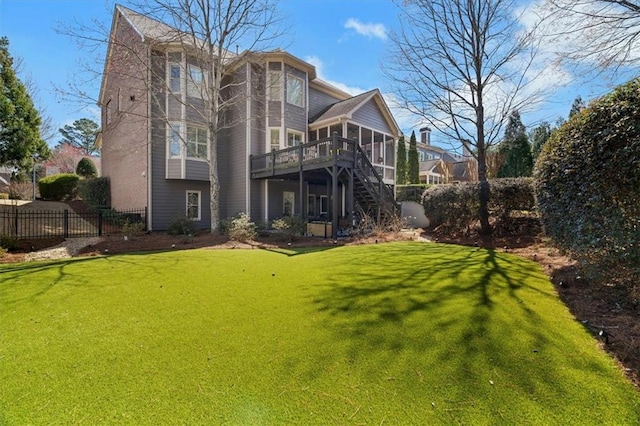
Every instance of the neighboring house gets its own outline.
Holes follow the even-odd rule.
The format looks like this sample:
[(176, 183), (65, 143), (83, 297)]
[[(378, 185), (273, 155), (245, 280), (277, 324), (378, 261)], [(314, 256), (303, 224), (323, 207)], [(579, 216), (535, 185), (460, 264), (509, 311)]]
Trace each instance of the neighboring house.
[[(379, 91), (375, 90), (352, 96), (317, 78), (314, 66), (284, 51), (277, 50), (266, 53), (240, 54), (234, 58), (234, 88), (247, 98), (225, 118), (232, 123), (219, 138), (217, 148), (220, 188), (220, 216), (226, 218), (245, 211), (255, 220), (267, 222), (286, 215), (299, 215), (309, 220), (328, 220), (332, 222), (332, 234), (336, 236), (337, 228), (355, 220), (354, 213), (365, 212), (376, 215), (393, 214), (397, 209), (392, 190), (395, 180), (395, 148), (399, 129)], [(103, 176), (110, 178), (112, 207), (118, 209), (147, 208), (148, 229), (164, 230), (173, 218), (186, 215), (204, 229), (210, 225), (207, 128), (194, 111), (204, 105), (192, 77), (206, 75), (181, 45), (165, 40), (172, 28), (121, 6), (116, 6), (99, 102), (102, 109), (102, 132), (100, 139)], [(148, 71), (137, 69), (134, 62), (142, 57), (154, 65)]]
[(84, 158), (91, 160), (95, 165), (99, 176), (101, 169), (101, 158), (96, 156), (86, 155), (82, 149), (66, 143), (58, 145), (52, 152), (51, 157), (42, 164), (45, 170), (44, 176), (48, 176), (60, 173), (75, 173), (79, 162)]
[(420, 129), (420, 139), (417, 143), (417, 148), (419, 156), (419, 170), (420, 182), (430, 184), (453, 183), (472, 181), (477, 180), (477, 172), (476, 161), (471, 154), (465, 149), (464, 155), (455, 154), (431, 144), (431, 133), (430, 128), (426, 127)]

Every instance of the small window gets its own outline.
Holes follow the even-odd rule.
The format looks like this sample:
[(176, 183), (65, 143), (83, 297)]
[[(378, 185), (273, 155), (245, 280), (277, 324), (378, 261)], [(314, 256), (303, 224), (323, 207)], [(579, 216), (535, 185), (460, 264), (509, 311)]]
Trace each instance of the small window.
[(170, 89), (172, 93), (177, 94), (181, 93), (181, 66), (178, 64), (170, 64)]
[(281, 78), (281, 71), (269, 71), (268, 76), (267, 99), (271, 101), (281, 101), (281, 90), (282, 86), (281, 83), (282, 79)]
[(188, 65), (187, 95), (191, 97), (203, 98), (205, 87), (206, 89), (206, 79), (208, 78), (208, 74), (200, 68), (193, 65)]
[(198, 221), (201, 220), (201, 191), (192, 191), (188, 190), (186, 193), (186, 214), (187, 218)]
[(182, 141), (180, 131), (181, 133), (181, 127), (179, 123), (170, 123), (169, 128), (169, 137), (168, 135), (169, 142), (169, 158), (177, 158), (181, 157), (181, 151)]
[(328, 211), (328, 199), (326, 195), (321, 195), (320, 198), (320, 215), (327, 215)]
[(300, 107), (304, 107), (304, 81), (300, 78), (294, 76), (291, 74), (287, 74), (287, 102)]
[(303, 141), (303, 133), (301, 132), (293, 131), (289, 130), (287, 133), (287, 146), (289, 147), (296, 146), (300, 145)]
[(283, 194), (283, 216), (292, 216), (294, 213), (295, 193), (293, 192), (288, 191), (284, 191)]
[(276, 128), (272, 128), (271, 130), (270, 128), (270, 146), (271, 150), (279, 150), (280, 148), (280, 130)]
[(310, 217), (315, 217), (316, 215), (316, 198), (315, 194), (309, 194), (308, 196), (307, 211), (307, 215)]
[(208, 155), (208, 143), (207, 139), (208, 133), (206, 129), (198, 127), (188, 126), (187, 129), (187, 157), (192, 158), (207, 159)]

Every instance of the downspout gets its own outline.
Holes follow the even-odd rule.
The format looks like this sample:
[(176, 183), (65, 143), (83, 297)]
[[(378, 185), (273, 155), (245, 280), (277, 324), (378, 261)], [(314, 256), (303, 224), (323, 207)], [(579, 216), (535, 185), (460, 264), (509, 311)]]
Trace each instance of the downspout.
[(245, 166), (246, 170), (245, 199), (245, 210), (248, 215), (251, 216), (251, 193), (250, 189), (251, 183), (251, 163), (250, 159), (252, 138), (251, 130), (252, 128), (251, 124), (252, 116), (251, 100), (252, 96), (252, 86), (251, 81), (252, 75), (250, 63), (247, 61), (246, 67), (247, 83), (246, 88), (247, 92), (246, 107), (246, 154), (245, 152), (246, 164)]
[(151, 127), (152, 123), (151, 116), (151, 106), (152, 98), (150, 86), (152, 82), (151, 75), (151, 49), (149, 45), (147, 45), (147, 83), (146, 81), (147, 89), (147, 171), (146, 175), (147, 181), (147, 231), (153, 231), (152, 220), (153, 216), (152, 201), (152, 136)]

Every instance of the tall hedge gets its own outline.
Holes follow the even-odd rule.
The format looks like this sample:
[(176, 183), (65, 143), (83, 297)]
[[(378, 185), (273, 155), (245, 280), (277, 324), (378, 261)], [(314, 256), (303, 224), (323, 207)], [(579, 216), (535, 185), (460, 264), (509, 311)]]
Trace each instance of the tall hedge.
[(537, 160), (534, 172), (536, 197), (545, 231), (556, 244), (586, 264), (596, 265), (600, 268), (628, 265), (638, 271), (640, 261), (640, 78), (617, 88), (614, 92), (591, 103), (588, 107), (573, 115), (561, 128), (554, 132), (543, 148)]
[(76, 168), (76, 174), (87, 179), (97, 177), (98, 173), (97, 169), (94, 162), (91, 159), (84, 157), (79, 162)]
[(70, 173), (62, 173), (48, 176), (41, 179), (38, 183), (40, 195), (43, 199), (50, 200), (61, 201), (67, 199), (71, 199), (75, 196), (77, 188), (77, 184), (80, 178), (78, 175)]
[[(434, 185), (424, 192), (422, 201), (426, 215), (432, 226), (441, 226), (456, 231), (461, 231), (472, 226), (477, 222), (479, 205), (479, 183), (465, 182), (467, 183)], [(490, 214), (494, 217), (501, 220), (507, 220), (512, 211), (530, 211), (535, 210), (535, 205), (533, 189), (533, 183), (531, 178), (502, 178), (488, 180), (490, 190), (489, 207)]]
[(81, 180), (78, 185), (78, 196), (89, 206), (95, 209), (110, 207), (110, 183), (108, 177), (101, 177), (99, 178)]

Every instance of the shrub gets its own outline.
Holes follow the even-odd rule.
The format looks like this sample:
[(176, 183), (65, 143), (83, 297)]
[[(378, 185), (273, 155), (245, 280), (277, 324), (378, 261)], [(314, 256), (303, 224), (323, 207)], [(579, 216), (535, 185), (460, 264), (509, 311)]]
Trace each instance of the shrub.
[(0, 199), (7, 200), (9, 199), (9, 193), (0, 193)]
[(194, 221), (184, 216), (177, 216), (169, 221), (167, 230), (167, 234), (171, 235), (175, 235), (190, 236), (195, 235), (196, 231), (196, 226)]
[(129, 219), (125, 219), (125, 221), (122, 227), (122, 232), (130, 238), (133, 239), (144, 234), (146, 226), (144, 222), (138, 221), (130, 221)]
[(7, 235), (0, 235), (0, 248), (5, 250), (5, 252), (8, 251), (12, 251), (18, 248), (18, 241), (16, 237)]
[(97, 177), (98, 173), (94, 162), (90, 159), (85, 157), (80, 160), (76, 168), (76, 174), (82, 177), (87, 178), (92, 178)]
[(292, 238), (303, 235), (306, 231), (306, 221), (299, 216), (286, 216), (282, 218), (276, 219), (272, 222), (272, 229), (276, 230), (287, 238), (291, 239)]
[[(479, 201), (479, 183), (461, 183), (453, 184), (435, 185), (425, 191), (422, 202), (425, 209), (425, 214), (433, 227), (441, 226), (447, 229), (454, 230), (469, 229), (478, 219)], [(515, 211), (532, 211), (535, 207), (535, 199), (533, 195), (533, 182), (531, 178), (503, 178), (489, 180), (490, 193), (489, 206), (490, 213), (502, 222), (509, 220), (510, 214)]]
[(99, 178), (87, 179), (78, 181), (78, 195), (91, 209), (98, 209), (110, 206), (110, 183), (108, 177), (101, 177)]
[(538, 157), (534, 172), (536, 197), (543, 225), (547, 234), (558, 247), (565, 250), (585, 265), (591, 265), (601, 271), (623, 267), (630, 267), (636, 275), (640, 275), (640, 191), (640, 96), (640, 79), (635, 79), (590, 104), (587, 108), (574, 115), (559, 129), (553, 133)]
[(414, 201), (420, 203), (422, 199), (423, 194), (425, 190), (433, 185), (427, 184), (414, 184), (410, 185), (396, 185), (396, 199), (398, 202), (407, 201)]
[(432, 227), (442, 226), (448, 229), (458, 229), (467, 228), (477, 220), (479, 207), (478, 200), (478, 184), (474, 183), (461, 183), (459, 184), (451, 184), (435, 185), (426, 190), (423, 195), (422, 202), (425, 209), (425, 214), (429, 220)]
[(57, 174), (41, 178), (38, 184), (41, 197), (48, 200), (54, 200), (59, 201), (73, 198), (76, 193), (79, 176), (75, 174), (65, 173)]
[(250, 219), (248, 214), (241, 212), (232, 218), (229, 222), (227, 233), (231, 240), (242, 242), (255, 239), (256, 235), (256, 225)]
[(32, 198), (33, 194), (33, 184), (28, 182), (24, 182), (16, 181), (12, 180), (9, 187), (9, 199), (16, 200), (27, 200)]

